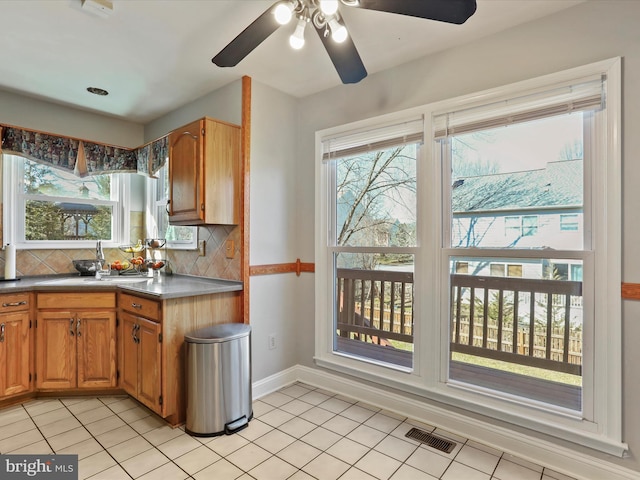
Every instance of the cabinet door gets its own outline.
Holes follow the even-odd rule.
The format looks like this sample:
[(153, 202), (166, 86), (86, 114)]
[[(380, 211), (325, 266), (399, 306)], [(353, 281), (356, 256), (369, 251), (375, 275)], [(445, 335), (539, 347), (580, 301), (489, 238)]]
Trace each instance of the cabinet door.
[(240, 218), (240, 161), (241, 131), (240, 127), (206, 118), (206, 134), (203, 141), (204, 170), (207, 174), (203, 176), (204, 194), (204, 221), (208, 224), (238, 225)]
[(194, 225), (203, 223), (204, 219), (203, 176), (203, 155), (202, 146), (203, 142), (201, 133), (203, 126), (202, 121), (197, 121), (172, 132), (169, 138), (169, 218), (171, 223), (184, 222), (190, 222)]
[(120, 339), (120, 387), (124, 389), (129, 394), (137, 398), (138, 394), (138, 344), (136, 339), (138, 338), (137, 331), (137, 317), (124, 312), (121, 314)]
[(78, 383), (78, 388), (89, 388), (116, 387), (116, 316), (114, 311), (106, 311), (104, 312), (77, 312), (76, 317), (76, 337), (77, 341)]
[(30, 323), (28, 311), (16, 313), (0, 315), (0, 397), (22, 393), (30, 390), (30, 374), (29, 370), (30, 348)]
[(36, 364), (36, 387), (40, 389), (49, 389), (76, 388), (76, 337), (75, 314), (70, 311), (56, 311), (54, 312), (39, 312), (37, 317), (36, 344), (37, 357)]
[(162, 414), (161, 395), (161, 379), (160, 375), (161, 361), (160, 324), (149, 320), (138, 317), (136, 322), (139, 326), (137, 337), (139, 338), (138, 349), (138, 371), (139, 375), (138, 386), (138, 400), (156, 412)]

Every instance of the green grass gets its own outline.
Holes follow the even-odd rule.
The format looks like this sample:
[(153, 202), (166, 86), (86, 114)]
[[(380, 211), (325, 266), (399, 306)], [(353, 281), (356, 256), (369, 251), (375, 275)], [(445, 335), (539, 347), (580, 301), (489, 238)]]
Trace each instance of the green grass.
[[(464, 363), (475, 365), (537, 378), (569, 385), (582, 386), (582, 380), (580, 376), (553, 371), (535, 367), (531, 367), (512, 363), (465, 354), (454, 352), (452, 354), (452, 360)], [(413, 345), (409, 343), (392, 340), (388, 340), (391, 345), (398, 349), (408, 351), (413, 351)]]

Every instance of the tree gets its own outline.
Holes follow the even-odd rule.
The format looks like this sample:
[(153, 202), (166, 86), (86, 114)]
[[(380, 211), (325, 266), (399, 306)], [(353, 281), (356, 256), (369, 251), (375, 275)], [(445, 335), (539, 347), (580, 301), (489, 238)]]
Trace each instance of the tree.
[[(400, 238), (405, 245), (415, 245), (415, 198), (416, 190), (415, 145), (408, 145), (383, 150), (379, 150), (338, 160), (336, 174), (337, 244), (342, 246), (346, 245), (369, 246), (387, 246), (393, 240)], [(375, 256), (364, 254), (359, 256), (358, 263), (364, 268), (373, 269), (377, 263)], [(404, 225), (400, 231), (393, 232), (400, 225)], [(404, 217), (402, 221), (398, 220), (400, 216)], [(401, 237), (393, 237), (396, 233)]]
[(483, 159), (479, 156), (476, 144), (481, 143), (485, 144), (493, 141), (491, 133), (487, 132), (474, 132), (469, 134), (456, 136), (451, 138), (451, 142), (452, 178), (456, 179), (486, 175), (496, 174), (500, 172), (500, 165), (495, 161), (488, 159)]
[[(110, 239), (112, 235), (112, 213), (110, 207), (96, 206), (97, 213), (93, 213), (85, 218), (67, 215), (55, 199), (47, 201), (28, 199), (25, 206), (25, 240), (61, 240), (74, 237), (76, 233), (76, 222), (82, 222), (82, 228), (87, 227), (82, 236), (87, 239)], [(87, 198), (91, 191), (100, 198), (110, 198), (110, 177), (106, 175), (95, 176), (85, 180), (79, 179), (49, 166), (24, 159), (24, 192), (28, 195), (46, 195), (63, 198)], [(86, 187), (87, 182), (91, 188)]]
[(575, 160), (584, 158), (584, 153), (583, 142), (580, 140), (575, 140), (573, 144), (566, 144), (560, 152), (559, 155), (559, 160), (565, 161), (566, 160)]
[(60, 219), (60, 208), (50, 202), (36, 201), (30, 200), (26, 202), (25, 229), (25, 240), (60, 240), (64, 239), (64, 233), (63, 226)]
[(55, 177), (51, 167), (33, 162), (29, 161), (24, 161), (24, 183), (25, 193), (29, 194), (42, 193), (48, 193), (58, 191), (58, 187), (54, 181)]

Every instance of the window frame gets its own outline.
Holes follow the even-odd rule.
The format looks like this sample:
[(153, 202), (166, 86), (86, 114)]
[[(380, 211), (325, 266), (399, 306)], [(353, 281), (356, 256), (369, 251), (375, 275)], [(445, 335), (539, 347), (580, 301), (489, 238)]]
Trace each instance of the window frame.
[[(314, 359), (317, 365), (391, 387), (547, 434), (620, 457), (628, 447), (622, 442), (621, 305), (619, 287), (621, 280), (621, 59), (617, 57), (580, 67), (375, 118), (316, 132), (316, 223), (319, 233), (316, 237), (316, 349)], [(325, 136), (359, 128), (364, 129), (421, 111), (425, 118), (425, 145), (433, 144), (434, 116), (443, 113), (574, 83), (594, 75), (606, 75), (606, 118), (596, 126), (604, 135), (591, 141), (603, 154), (604, 161), (594, 163), (585, 175), (585, 188), (592, 192), (591, 202), (583, 208), (590, 213), (594, 223), (582, 225), (594, 243), (584, 246), (584, 250), (600, 247), (584, 256), (584, 270), (593, 270), (592, 280), (584, 284), (584, 308), (594, 313), (593, 330), (584, 334), (594, 341), (585, 343), (585, 354), (595, 366), (583, 378), (584, 388), (590, 390), (582, 408), (592, 413), (589, 420), (535, 403), (518, 402), (447, 383), (449, 333), (448, 328), (448, 268), (444, 258), (457, 253), (444, 248), (442, 241), (445, 236), (441, 206), (447, 186), (443, 186), (443, 172), (431, 148), (423, 148), (425, 159), (417, 164), (418, 186), (418, 247), (416, 253), (414, 287), (416, 302), (414, 369), (411, 373), (388, 370), (351, 359), (336, 358), (331, 352), (331, 334), (333, 299), (333, 278), (327, 249), (330, 181), (321, 160), (321, 140)], [(562, 258), (582, 257), (564, 251)], [(518, 252), (518, 257), (527, 258), (526, 249)], [(419, 272), (440, 272), (423, 275)]]
[[(95, 248), (95, 240), (24, 240), (24, 223), (20, 226), (19, 221), (24, 218), (25, 196), (21, 194), (20, 189), (22, 185), (21, 177), (23, 173), (24, 157), (17, 155), (2, 154), (3, 192), (3, 244), (14, 243), (18, 249), (28, 249), (32, 250), (45, 249), (72, 249)], [(128, 243), (127, 234), (130, 224), (130, 182), (127, 174), (111, 174), (112, 201), (100, 201), (94, 200), (93, 203), (100, 203), (106, 205), (112, 205), (112, 240), (103, 240), (103, 247), (114, 248), (124, 243)], [(80, 199), (39, 195), (40, 199), (44, 200), (59, 201), (61, 198), (76, 202)], [(77, 203), (87, 203), (81, 201)]]
[[(164, 166), (156, 172), (156, 176), (146, 178), (146, 199), (145, 204), (146, 214), (145, 216), (146, 230), (150, 236), (157, 231), (158, 219), (158, 213), (162, 208), (167, 214), (167, 225), (169, 224), (167, 207), (168, 203), (168, 192), (161, 192), (165, 195), (160, 197), (159, 193), (162, 183), (162, 175), (168, 175), (169, 162), (166, 162)], [(191, 242), (181, 241), (166, 241), (166, 248), (174, 250), (198, 250), (198, 227), (191, 227), (181, 226), (178, 228), (187, 228), (192, 229), (193, 233)]]

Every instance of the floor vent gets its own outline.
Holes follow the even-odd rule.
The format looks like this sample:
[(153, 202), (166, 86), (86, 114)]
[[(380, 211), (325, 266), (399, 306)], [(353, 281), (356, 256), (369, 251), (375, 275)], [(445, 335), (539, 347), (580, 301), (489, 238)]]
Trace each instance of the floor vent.
[(417, 428), (412, 428), (405, 436), (419, 441), (431, 447), (443, 452), (450, 453), (452, 452), (456, 445), (456, 443), (434, 435), (421, 430)]

